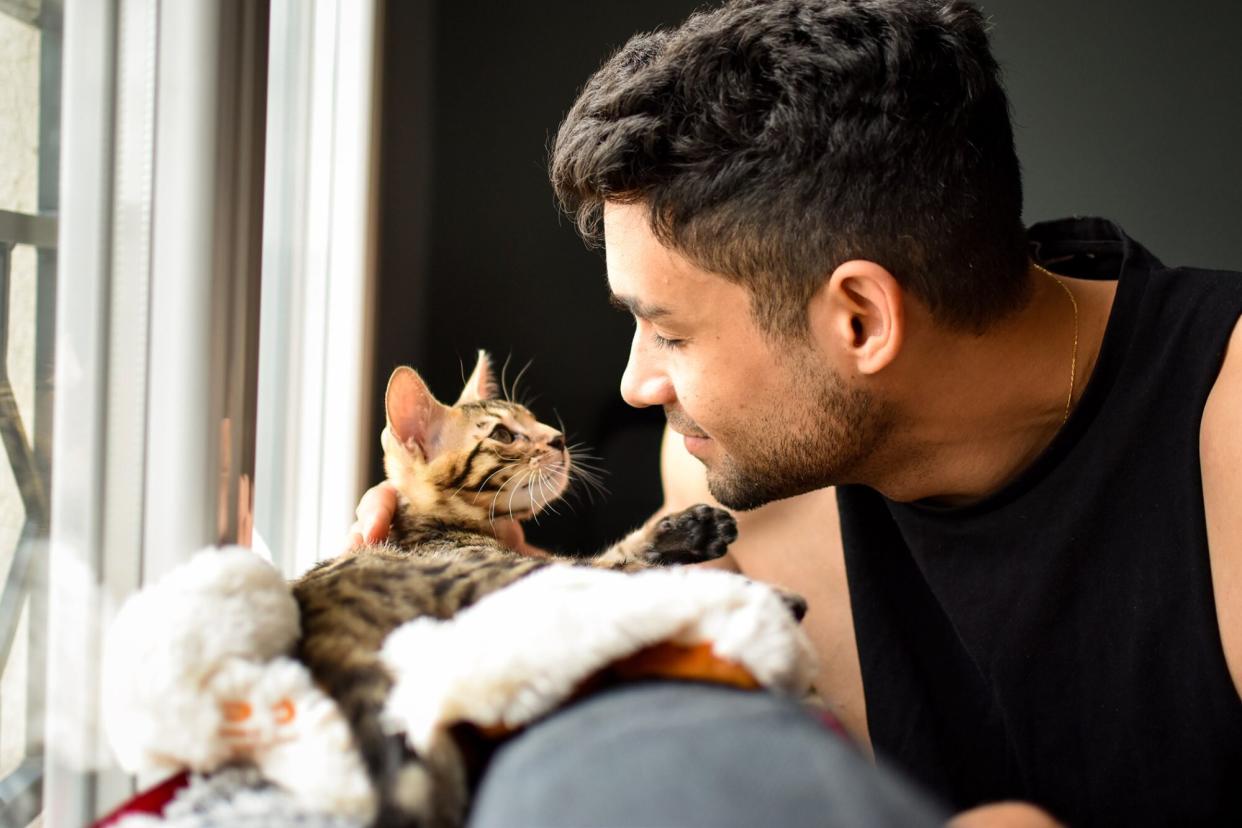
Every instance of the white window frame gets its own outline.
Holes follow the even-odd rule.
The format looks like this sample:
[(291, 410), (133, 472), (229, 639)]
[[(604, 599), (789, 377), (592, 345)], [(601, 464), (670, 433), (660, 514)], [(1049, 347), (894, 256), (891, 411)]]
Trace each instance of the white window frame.
[(291, 35), (272, 44), (269, 108), (263, 290), (261, 318), (255, 509), (256, 541), (291, 578), (317, 561), (339, 553), (366, 477), (368, 449), (378, 437), (364, 433), (371, 399), (370, 376), (374, 262), (378, 41), (374, 2), (272, 0), (272, 26)]
[[(7, 687), (22, 687), (24, 694), (8, 703), (22, 702), (25, 721), (17, 739), (5, 733), (6, 748), (21, 748), (21, 761), (0, 779), (0, 825), (29, 823), (41, 810), (44, 773), (44, 714), (46, 698), (47, 570), (49, 502), (52, 377), (57, 256), (57, 183), (61, 42), (61, 12), (58, 0), (33, 3), (0, 0), (0, 13), (36, 29), (39, 37), (38, 83), (37, 194), (30, 213), (0, 209), (0, 356), (4, 398), (3, 461), (9, 464), (22, 502), (24, 519), (0, 593), (0, 669), (5, 675)], [(33, 328), (33, 398), (24, 415), (15, 395), (9, 361), (20, 335), (9, 309), (16, 290), (13, 251), (22, 244), (37, 250)]]
[[(298, 545), (280, 560), (287, 571), (303, 566), (344, 535), (365, 468), (360, 427), (366, 410), (367, 309), (371, 288), (371, 238), (376, 0), (271, 0), (272, 22), (296, 8), (311, 8), (309, 63), (315, 70), (298, 93), (310, 116), (283, 121), (268, 111), (279, 146), (268, 145), (268, 163), (289, 144), (308, 148), (282, 181), (263, 174), (264, 101), (268, 69), (268, 4), (231, 0), (86, 0), (69, 4), (64, 23), (61, 253), (51, 509), (48, 756), (44, 793), (48, 826), (88, 824), (130, 795), (136, 783), (118, 770), (103, 739), (98, 695), (103, 633), (123, 598), (209, 543), (249, 541), (255, 491), (282, 543)], [(261, 188), (305, 193), (305, 211), (295, 197), (292, 235), (260, 237)], [(293, 329), (284, 340), (266, 331), (260, 344), (260, 294), (260, 261), (273, 269), (261, 297), (296, 298)], [(256, 418), (289, 430), (264, 435), (271, 441), (294, 433), (291, 467), (260, 464), (264, 476), (254, 477)], [(301, 383), (280, 397), (266, 393), (283, 370)], [(269, 246), (295, 244), (282, 271)], [(272, 55), (308, 48), (277, 41)], [(265, 351), (266, 380), (259, 378), (259, 350)]]

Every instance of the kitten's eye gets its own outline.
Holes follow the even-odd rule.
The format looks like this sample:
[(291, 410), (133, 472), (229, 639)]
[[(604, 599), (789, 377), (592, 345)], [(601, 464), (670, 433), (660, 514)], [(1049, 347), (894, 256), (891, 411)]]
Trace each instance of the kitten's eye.
[(514, 441), (515, 435), (506, 427), (498, 424), (494, 428), (488, 437), (503, 444), (509, 444)]

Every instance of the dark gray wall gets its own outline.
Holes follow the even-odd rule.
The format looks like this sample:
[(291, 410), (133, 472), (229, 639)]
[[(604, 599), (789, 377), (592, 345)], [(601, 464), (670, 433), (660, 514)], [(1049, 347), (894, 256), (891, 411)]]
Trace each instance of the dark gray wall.
[[(593, 69), (634, 31), (677, 22), (698, 4), (681, 0), (490, 2), (391, 2), (387, 4), (381, 161), (380, 270), (376, 378), (381, 383), (395, 364), (414, 363), (442, 397), (453, 398), (478, 346), (518, 366), (534, 360), (522, 384), (539, 396), (534, 410), (550, 420), (559, 412), (573, 433), (596, 446), (611, 474), (609, 504), (542, 521), (532, 537), (567, 549), (591, 547), (619, 534), (659, 504), (656, 453), (662, 416), (626, 409), (616, 391), (631, 332), (629, 320), (607, 308), (603, 258), (585, 249), (555, 209), (544, 168), (548, 143), (577, 89)], [(1107, 214), (1168, 262), (1242, 269), (1242, 184), (1241, 51), (1242, 4), (1217, 0), (1190, 3), (988, 0), (996, 51), (1006, 70), (1026, 179), (1028, 221), (1069, 214)], [(375, 431), (383, 424), (377, 401)]]
[(1168, 263), (1242, 270), (1242, 30), (1242, 5), (1234, 0), (1199, 0), (1183, 3), (1144, 1), (1115, 3), (1063, 0), (983, 0), (982, 5), (993, 19), (993, 47), (1003, 66), (1014, 112), (1019, 155), (1023, 163), (1027, 222), (1073, 214), (1109, 216)]

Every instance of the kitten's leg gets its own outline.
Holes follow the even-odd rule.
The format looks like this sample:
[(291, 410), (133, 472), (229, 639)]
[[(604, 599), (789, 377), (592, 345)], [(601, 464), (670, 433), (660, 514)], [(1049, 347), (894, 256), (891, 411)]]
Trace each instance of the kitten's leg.
[(736, 524), (732, 516), (725, 511), (702, 503), (650, 522), (588, 562), (592, 566), (615, 569), (632, 570), (664, 565), (701, 563), (717, 559), (724, 555), (728, 546), (737, 536)]
[[(702, 503), (684, 510), (649, 522), (587, 563), (593, 566), (631, 571), (658, 566), (700, 563), (716, 559), (724, 555), (728, 546), (737, 536), (736, 522), (728, 512)], [(795, 619), (800, 622), (807, 612), (807, 601), (800, 595), (783, 588), (772, 586)]]

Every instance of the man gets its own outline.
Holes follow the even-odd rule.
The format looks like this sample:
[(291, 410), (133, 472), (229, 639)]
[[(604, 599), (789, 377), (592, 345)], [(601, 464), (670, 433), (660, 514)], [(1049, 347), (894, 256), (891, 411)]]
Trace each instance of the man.
[[(956, 0), (775, 0), (737, 3), (690, 18), (680, 29), (634, 37), (589, 80), (558, 134), (550, 166), (554, 188), (588, 240), (603, 240), (614, 302), (633, 314), (637, 326), (621, 394), (634, 406), (662, 405), (672, 430), (663, 462), (668, 509), (711, 495), (742, 514), (742, 539), (731, 557), (739, 570), (804, 593), (812, 606), (806, 624), (823, 660), (819, 690), (850, 732), (959, 810), (1005, 800), (1027, 800), (1069, 822), (1238, 824), (1242, 813), (1242, 474), (1242, 276), (1166, 267), (1108, 221), (1076, 220), (1023, 229), (1020, 177), (1005, 98), (978, 9)], [(363, 501), (360, 516), (389, 509), (382, 492)]]

